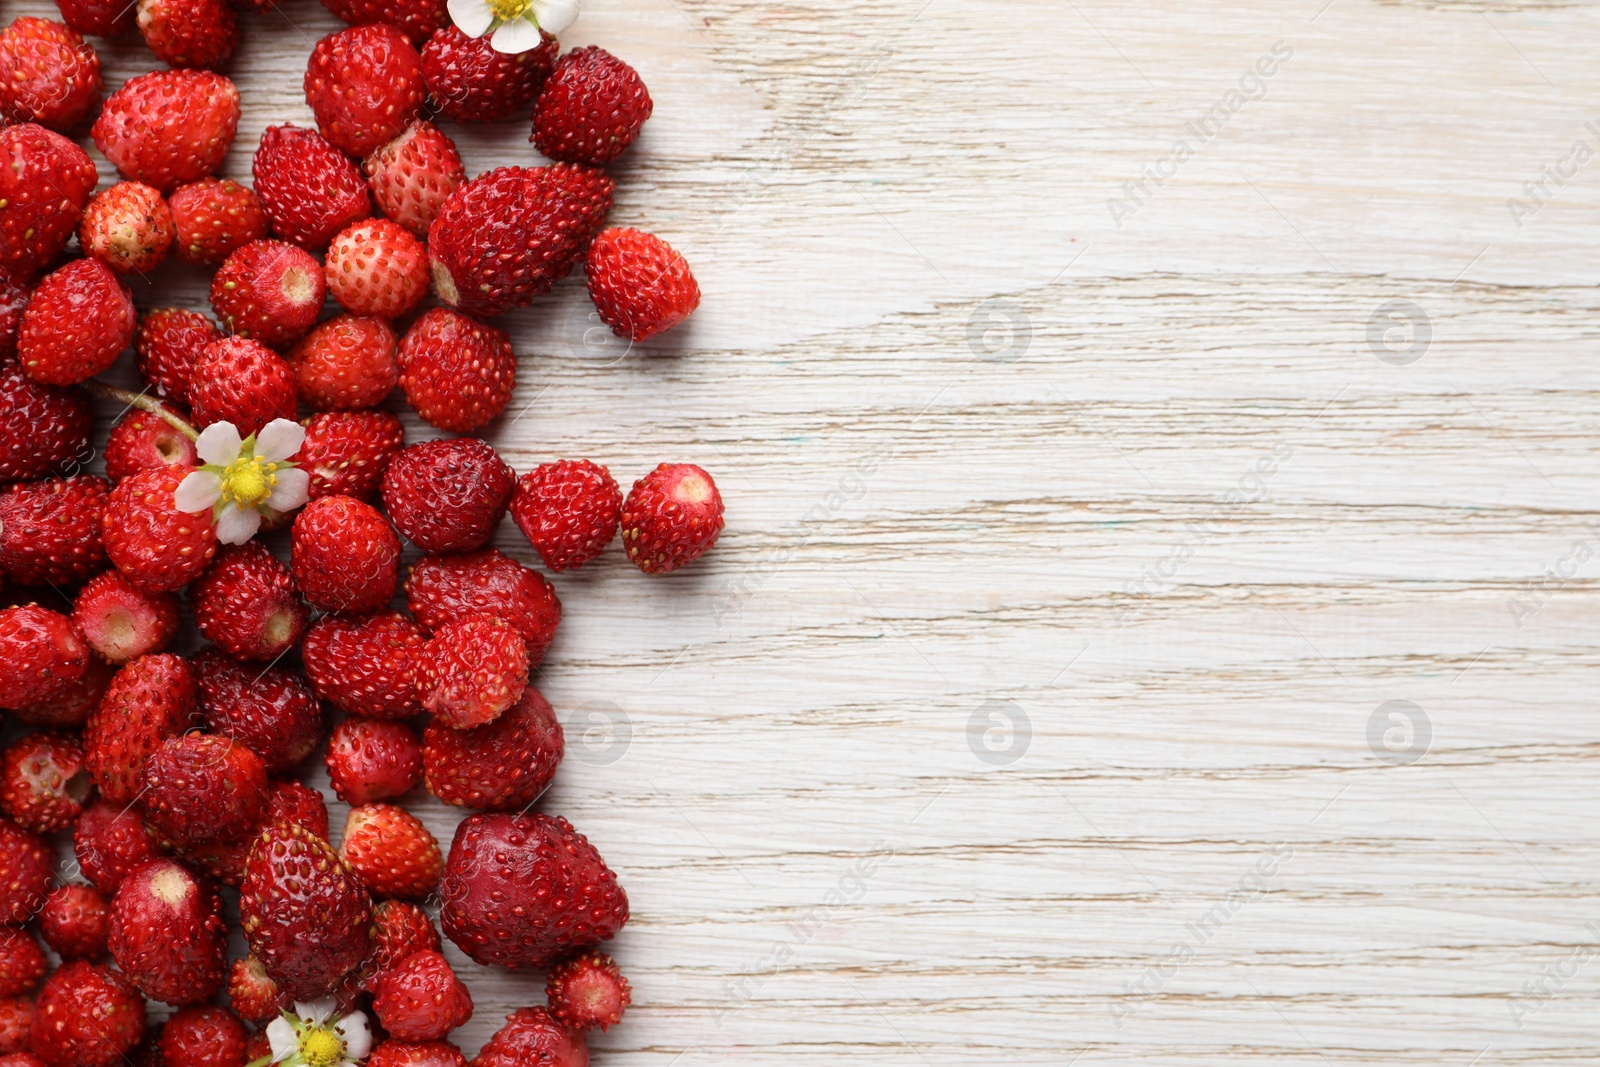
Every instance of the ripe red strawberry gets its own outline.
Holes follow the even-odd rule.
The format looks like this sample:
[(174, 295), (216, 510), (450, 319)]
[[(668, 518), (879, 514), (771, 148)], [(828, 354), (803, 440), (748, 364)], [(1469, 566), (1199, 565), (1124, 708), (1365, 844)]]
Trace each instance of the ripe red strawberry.
[(209, 648), (195, 657), (194, 666), (200, 701), (207, 727), (215, 733), (233, 738), (260, 755), (269, 773), (286, 773), (295, 769), (319, 745), (326, 728), (320, 705), (306, 681), (291, 669), (275, 666), (242, 665)]
[(191, 392), (194, 422), (201, 428), (220, 421), (232, 422), (243, 437), (255, 434), (276, 418), (294, 420), (297, 416), (297, 388), (294, 373), (284, 359), (260, 342), (249, 337), (237, 336), (214, 342), (203, 349), (195, 368)]
[(113, 897), (109, 939), (110, 952), (118, 966), (147, 997), (176, 1006), (208, 1000), (222, 985), (226, 965), (227, 927), (222, 915), (222, 900), (215, 888), (199, 880), (183, 866), (169, 860), (155, 860), (126, 877)]
[(475, 814), (459, 823), (440, 885), (441, 923), (445, 934), (476, 962), (516, 968), (543, 968), (559, 959), (612, 938), (628, 919), (628, 899), (596, 849), (563, 818), (539, 814)]
[(299, 826), (324, 840), (328, 840), (329, 822), (327, 808), (320, 792), (294, 779), (274, 780), (269, 787), (269, 808), (263, 827), (287, 822)]
[(250, 242), (267, 237), (269, 230), (266, 214), (253, 190), (230, 179), (205, 178), (178, 187), (168, 199), (176, 236), (174, 251), (185, 262), (208, 266), (218, 265), (236, 249)]
[(306, 252), (282, 241), (264, 240), (251, 242), (231, 252), (213, 279), (209, 297), (221, 323), (231, 332), (277, 348), (285, 347), (306, 333), (316, 321), (326, 293), (321, 266)]
[(589, 292), (600, 317), (617, 335), (639, 343), (677, 326), (697, 309), (701, 293), (685, 259), (662, 239), (636, 229), (609, 228), (600, 233), (588, 250), (585, 266)]
[(389, 1040), (377, 1046), (367, 1061), (367, 1067), (469, 1067), (469, 1061), (453, 1043), (444, 1040), (418, 1043)]
[(358, 315), (372, 315), (390, 319), (401, 317), (413, 311), (428, 293), (429, 273), (426, 251), (421, 242), (400, 224), (388, 219), (369, 219), (352, 224), (334, 238), (325, 257), (325, 272), (329, 293), (348, 310)]
[(248, 834), (237, 841), (183, 847), (179, 856), (194, 869), (224, 885), (236, 888), (243, 884), (250, 849), (260, 833), (269, 827), (280, 825), (295, 825), (324, 840), (328, 838), (328, 813), (320, 793), (295, 780), (277, 780), (269, 783), (266, 808), (257, 826)]
[(314, 500), (324, 496), (343, 495), (370, 502), (376, 497), (381, 478), (390, 457), (403, 446), (404, 430), (399, 420), (385, 411), (319, 413), (305, 421), (306, 435), (295, 461), (311, 475), (310, 498)]
[(95, 144), (125, 178), (147, 184), (166, 195), (178, 186), (210, 175), (221, 162), (233, 140), (240, 113), (239, 93), (230, 79), (210, 71), (172, 70), (151, 72), (129, 80), (107, 100), (91, 132)]
[(80, 244), (85, 252), (100, 259), (119, 274), (136, 273), (143, 274), (155, 268), (166, 256), (175, 238), (175, 226), (168, 204), (155, 189), (137, 182), (120, 182), (96, 195), (86, 207), (78, 229)]
[(144, 1032), (145, 1010), (144, 1000), (123, 975), (110, 968), (76, 960), (65, 965), (48, 979), (38, 998), (29, 1034), (29, 1050), (49, 1067), (114, 1067), (138, 1044)]
[(398, 585), (400, 542), (389, 522), (372, 506), (348, 497), (329, 496), (310, 502), (294, 519), (291, 547), (291, 568), (296, 584), (309, 603), (325, 611), (361, 613), (387, 608)]
[(41, 935), (50, 948), (65, 960), (98, 958), (106, 952), (110, 918), (110, 904), (104, 895), (89, 886), (67, 884), (53, 890), (37, 916)]
[(135, 336), (136, 364), (140, 374), (154, 386), (157, 394), (189, 405), (194, 366), (203, 347), (225, 336), (202, 313), (176, 308), (160, 308), (148, 312), (140, 319)]
[(364, 181), (353, 163), (315, 131), (289, 125), (266, 127), (253, 161), (254, 188), (276, 233), (285, 240), (310, 251), (326, 246), (332, 237), (349, 224), (370, 215), (371, 207)]
[(240, 897), (241, 924), (252, 952), (260, 959), (270, 976), (295, 1000), (309, 1000), (325, 994), (365, 959), (369, 946), (370, 900), (364, 887), (327, 842), (298, 827), (279, 824), (263, 832), (252, 848)]
[(374, 992), (373, 1010), (384, 1027), (394, 1038), (416, 1042), (437, 1040), (466, 1022), (473, 1015), (473, 1003), (467, 987), (459, 980), (441, 953), (428, 951), (416, 953), (379, 977)]
[(513, 55), (495, 51), (487, 34), (474, 39), (452, 24), (434, 33), (422, 50), (422, 70), (429, 92), (444, 116), (459, 122), (485, 122), (527, 115), (542, 86), (555, 68), (560, 42), (546, 31), (538, 48)]
[(170, 67), (220, 69), (230, 60), (239, 42), (239, 28), (232, 8), (223, 0), (138, 0), (137, 26), (147, 44), (156, 57)]
[[(39, 478), (57, 471), (86, 463), (93, 453), (89, 443), (94, 414), (87, 394), (79, 387), (62, 388), (42, 385), (28, 378), (15, 358), (0, 361), (0, 481)], [(3, 184), (4, 167), (0, 165), (0, 184)]]
[(397, 26), (406, 32), (414, 43), (420, 45), (436, 30), (450, 23), (444, 0), (399, 0), (395, 2), (380, 2), (376, 0), (323, 0), (324, 6), (340, 19), (352, 25), (375, 23), (387, 23)]
[(334, 728), (324, 761), (333, 787), (340, 799), (354, 806), (403, 795), (416, 785), (422, 776), (423, 750), (415, 732), (403, 722), (371, 719), (351, 716)]
[(435, 631), (478, 612), (498, 616), (511, 623), (525, 641), (530, 668), (540, 664), (561, 620), (561, 606), (553, 588), (543, 577), (493, 549), (483, 549), (473, 553), (457, 555), (428, 555), (413, 566), (405, 584), (408, 608), (424, 627)]
[(0, 707), (13, 708), (45, 702), (57, 696), (84, 674), (88, 664), (88, 647), (79, 628), (66, 616), (31, 603), (23, 606), (0, 609)]
[(514, 390), (517, 360), (507, 333), (446, 308), (433, 308), (422, 315), (407, 332), (399, 348), (400, 373), (399, 382), (410, 404), (424, 420), (439, 428), (459, 433), (470, 433), (489, 423), (503, 412)]
[(87, 808), (74, 825), (73, 834), (75, 855), (82, 873), (104, 894), (113, 895), (128, 875), (157, 857), (154, 836), (145, 825), (139, 811), (123, 803), (103, 798)]
[(419, 237), (425, 236), (441, 205), (467, 179), (459, 154), (450, 138), (427, 121), (418, 121), (392, 141), (375, 151), (364, 163), (373, 198), (384, 214)]
[(474, 550), (488, 541), (504, 516), (514, 484), (514, 474), (490, 445), (477, 437), (425, 442), (405, 447), (391, 459), (382, 481), (382, 500), (395, 527), (422, 550), (430, 552), (454, 552)]
[(564, 754), (563, 732), (551, 706), (534, 687), (528, 686), (514, 705), (493, 722), (470, 730), (455, 730), (439, 722), (430, 723), (424, 734), (423, 763), (426, 786), (435, 797), (448, 804), (489, 811), (519, 811), (531, 806), (549, 785)]
[(583, 1035), (563, 1025), (543, 1007), (522, 1008), (508, 1016), (507, 1024), (494, 1034), (472, 1063), (474, 1067), (522, 1067), (526, 1064), (538, 1064), (542, 1067), (588, 1067), (589, 1055)]
[(97, 169), (86, 153), (69, 139), (32, 123), (0, 129), (0, 205), (0, 265), (17, 280), (28, 281), (50, 265), (64, 250), (98, 181)]
[(187, 513), (176, 510), (172, 496), (191, 468), (172, 466), (139, 472), (114, 486), (105, 513), (103, 534), (107, 556), (137, 590), (150, 594), (172, 591), (188, 583), (203, 570), (215, 552), (217, 541), (211, 512)]
[(10, 745), (0, 759), (0, 809), (20, 826), (36, 833), (50, 833), (70, 826), (81, 813), (92, 791), (92, 785), (84, 765), (84, 752), (75, 734), (59, 731), (48, 731), (29, 734)]
[(64, 22), (82, 34), (114, 38), (130, 32), (135, 26), (135, 13), (133, 7), (124, 0), (56, 0)]
[(17, 123), (33, 122), (63, 133), (70, 133), (100, 102), (103, 89), (99, 60), (93, 48), (85, 43), (79, 32), (61, 23), (32, 17), (19, 17), (0, 34), (0, 117)]
[(422, 713), (415, 683), (417, 664), (428, 635), (420, 626), (396, 612), (384, 611), (368, 616), (328, 616), (318, 620), (306, 633), (302, 649), (306, 672), (318, 696), (349, 714), (379, 719), (405, 719)]
[(288, 1006), (287, 999), (256, 956), (251, 955), (232, 963), (227, 988), (233, 1010), (246, 1021), (259, 1026), (276, 1015)]
[(53, 875), (53, 853), (46, 839), (23, 829), (4, 819), (0, 819), (0, 923), (25, 924), (41, 909), (47, 897)]
[(557, 572), (581, 566), (598, 556), (617, 534), (623, 498), (619, 487), (607, 468), (586, 460), (564, 460), (542, 464), (520, 478), (510, 505), (511, 516), (550, 569)]
[[(103, 797), (114, 803), (128, 804), (140, 793), (147, 759), (168, 739), (197, 724), (196, 686), (188, 663), (176, 655), (154, 654), (134, 660), (119, 671), (100, 705), (90, 716), (85, 733), (86, 763)], [(108, 887), (97, 880), (97, 885), (105, 891)]]
[(383, 900), (373, 907), (372, 948), (361, 969), (364, 979), (364, 986), (369, 992), (379, 977), (417, 952), (440, 950), (440, 937), (426, 912), (416, 904), (395, 900)]
[(117, 570), (107, 570), (83, 586), (75, 600), (72, 616), (92, 650), (109, 663), (119, 665), (144, 655), (163, 651), (179, 630), (180, 616), (177, 600), (170, 594), (147, 595), (139, 592)]
[(0, 566), (8, 579), (23, 585), (80, 585), (106, 566), (101, 532), (103, 515), (111, 486), (105, 479), (88, 474), (11, 485), (0, 491)]
[(230, 655), (242, 659), (272, 661), (297, 644), (307, 624), (309, 611), (296, 595), (289, 570), (257, 540), (222, 548), (205, 571), (189, 588), (190, 605), (202, 635)]
[(257, 827), (266, 803), (267, 774), (263, 759), (238, 740), (225, 736), (192, 734), (168, 739), (145, 762), (143, 803), (147, 820), (158, 835), (181, 846), (241, 840)]
[(555, 965), (547, 976), (546, 991), (551, 1013), (556, 1019), (577, 1030), (588, 1031), (597, 1027), (603, 1031), (618, 1023), (631, 1001), (631, 987), (610, 956), (597, 950), (591, 950)]
[[(113, 484), (145, 469), (156, 469), (171, 465), (193, 466), (200, 463), (194, 441), (169, 419), (138, 408), (131, 408), (114, 426), (105, 448), (106, 475)], [(161, 406), (174, 419), (181, 419), (180, 415), (168, 405)]]
[(230, 1010), (212, 1005), (196, 1005), (181, 1009), (167, 1021), (159, 1041), (162, 1067), (244, 1067), (246, 1060), (247, 1033), (239, 1018)]
[(132, 341), (136, 319), (130, 292), (99, 259), (77, 259), (42, 279), (23, 314), (18, 343), (18, 358), (25, 373), (37, 382), (61, 386), (78, 383), (107, 369)]
[(600, 166), (617, 159), (633, 144), (653, 110), (653, 103), (643, 82), (632, 67), (599, 47), (573, 49), (561, 57), (540, 91), (534, 114), (532, 141), (543, 154), (554, 160)]
[(320, 132), (332, 145), (354, 156), (362, 157), (397, 137), (419, 115), (426, 96), (419, 53), (404, 32), (385, 23), (358, 26), (327, 35), (317, 42), (309, 59), (303, 85), (306, 99), (317, 120)]
[(79, 679), (45, 702), (9, 709), (18, 721), (30, 725), (49, 728), (75, 728), (83, 726), (89, 715), (98, 705), (108, 688), (116, 669), (97, 657), (92, 656), (85, 672)]
[(316, 410), (357, 410), (375, 407), (387, 397), (399, 378), (396, 335), (383, 318), (343, 314), (318, 325), (292, 348), (286, 358), (297, 382), (300, 398)]
[(424, 897), (437, 887), (443, 861), (438, 843), (420, 820), (402, 808), (387, 804), (367, 804), (353, 808), (346, 820), (339, 854), (376, 897)]
[(663, 464), (634, 483), (623, 506), (621, 521), (623, 543), (630, 560), (647, 574), (671, 572), (695, 560), (714, 545), (724, 525), (724, 503), (709, 473), (692, 464)]
[(32, 934), (21, 928), (0, 926), (0, 996), (10, 997), (33, 991), (46, 974), (47, 963), (44, 951)]

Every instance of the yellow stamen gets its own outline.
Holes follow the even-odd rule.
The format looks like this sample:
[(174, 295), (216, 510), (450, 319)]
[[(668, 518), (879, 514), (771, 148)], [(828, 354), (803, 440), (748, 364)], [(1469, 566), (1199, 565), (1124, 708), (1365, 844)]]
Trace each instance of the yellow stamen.
[(270, 496), (277, 483), (276, 473), (280, 464), (267, 462), (253, 455), (245, 454), (228, 465), (222, 475), (222, 497), (245, 508), (259, 508)]
[(301, 1053), (308, 1067), (331, 1067), (343, 1059), (344, 1043), (332, 1029), (319, 1028), (306, 1035), (301, 1042)]
[(531, 6), (531, 0), (486, 0), (489, 7), (499, 21), (510, 21), (524, 17)]

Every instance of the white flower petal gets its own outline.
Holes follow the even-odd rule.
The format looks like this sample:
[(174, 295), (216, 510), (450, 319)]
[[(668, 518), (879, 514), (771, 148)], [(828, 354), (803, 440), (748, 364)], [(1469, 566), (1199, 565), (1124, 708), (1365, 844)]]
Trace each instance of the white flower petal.
[(470, 37), (480, 37), (488, 30), (494, 20), (494, 15), (485, 0), (448, 0), (447, 8), (450, 16), (455, 25)]
[(198, 513), (212, 508), (221, 496), (222, 480), (218, 474), (203, 470), (196, 470), (187, 475), (173, 494), (174, 507), (180, 512), (191, 513)]
[(538, 47), (542, 39), (538, 27), (523, 17), (508, 22), (495, 31), (490, 40), (493, 50), (506, 54), (519, 54)]
[(304, 506), (309, 498), (310, 474), (301, 468), (290, 468), (276, 473), (277, 483), (266, 502), (266, 506), (278, 512), (289, 512)]
[(338, 1000), (330, 995), (311, 1002), (295, 1002), (296, 1014), (306, 1021), (315, 1025), (324, 1025), (338, 1012)]
[(232, 503), (224, 508), (217, 524), (216, 531), (219, 542), (232, 545), (243, 544), (255, 536), (261, 524), (261, 515), (253, 509), (242, 508)]
[(231, 422), (221, 421), (207, 426), (200, 434), (196, 442), (196, 450), (201, 459), (206, 463), (226, 466), (238, 458), (242, 443), (238, 430)]
[(366, 1058), (372, 1047), (372, 1036), (366, 1015), (359, 1011), (353, 1011), (338, 1022), (334, 1027), (346, 1043), (346, 1058), (351, 1061), (359, 1061)]
[(552, 34), (557, 34), (573, 23), (578, 15), (578, 0), (533, 0), (532, 10), (540, 28)]
[(266, 1031), (274, 1062), (285, 1059), (299, 1051), (299, 1044), (297, 1036), (291, 1023), (280, 1015), (271, 1021)]
[(299, 451), (305, 436), (305, 429), (298, 423), (282, 418), (272, 420), (258, 434), (255, 449), (255, 453), (257, 457), (268, 462), (280, 462), (289, 459)]

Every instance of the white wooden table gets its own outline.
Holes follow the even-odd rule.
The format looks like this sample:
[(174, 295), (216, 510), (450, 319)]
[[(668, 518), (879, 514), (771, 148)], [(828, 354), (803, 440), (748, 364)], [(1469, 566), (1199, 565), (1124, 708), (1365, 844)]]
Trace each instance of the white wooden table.
[[(1211, 0), (1130, 4), (1098, 0), (590, 0), (565, 44), (600, 43), (639, 67), (657, 103), (643, 140), (620, 167), (615, 221), (658, 231), (690, 257), (706, 296), (693, 325), (630, 352), (604, 342), (576, 278), (508, 322), (524, 359), (517, 399), (491, 437), (519, 470), (560, 455), (605, 461), (626, 484), (660, 460), (701, 462), (728, 499), (728, 529), (711, 557), (667, 579), (642, 577), (620, 555), (557, 580), (567, 619), (538, 682), (569, 724), (570, 754), (542, 808), (566, 815), (595, 841), (626, 883), (636, 915), (614, 947), (637, 992), (626, 1022), (592, 1042), (599, 1065), (1089, 1063), (1543, 1064), (1596, 1062), (1600, 976), (1600, 721), (1594, 708), (1597, 482), (1600, 213), (1600, 6), (1583, 0)], [(264, 125), (311, 121), (298, 87), (311, 42), (338, 24), (310, 0), (291, 0), (277, 19), (250, 19), (236, 69), (246, 110), (226, 172), (243, 178)], [(458, 1036), (470, 1053), (538, 985), (472, 970), (480, 1013)], [(517, 123), (457, 133), (471, 171), (536, 159)], [(203, 278), (170, 269), (140, 304), (202, 301)], [(138, 38), (103, 50), (112, 85), (152, 64)], [(435, 805), (427, 817), (446, 840), (456, 816)], [(510, 523), (497, 544), (532, 558)]]

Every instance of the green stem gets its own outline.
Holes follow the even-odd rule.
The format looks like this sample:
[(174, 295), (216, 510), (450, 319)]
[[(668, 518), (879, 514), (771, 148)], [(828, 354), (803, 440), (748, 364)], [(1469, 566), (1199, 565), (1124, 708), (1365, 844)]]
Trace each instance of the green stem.
[(99, 382), (91, 379), (83, 384), (94, 394), (121, 402), (131, 407), (136, 407), (161, 419), (184, 434), (192, 441), (197, 440), (200, 433), (193, 426), (159, 401), (143, 393), (135, 393)]

